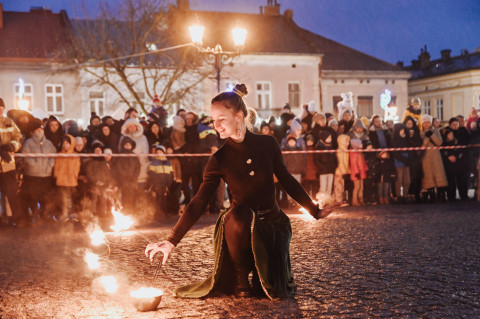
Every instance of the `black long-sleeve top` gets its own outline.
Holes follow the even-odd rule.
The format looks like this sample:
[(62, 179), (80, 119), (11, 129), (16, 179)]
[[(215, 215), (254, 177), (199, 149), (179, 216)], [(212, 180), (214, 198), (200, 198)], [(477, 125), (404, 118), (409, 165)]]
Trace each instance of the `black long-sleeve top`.
[(203, 182), (197, 194), (188, 205), (167, 240), (176, 245), (204, 212), (210, 198), (216, 190), (221, 178), (227, 183), (235, 204), (243, 204), (255, 210), (266, 210), (275, 206), (275, 189), (273, 175), (275, 175), (288, 194), (301, 205), (312, 212), (317, 207), (302, 187), (288, 171), (286, 167), (278, 144), (274, 137), (255, 134), (247, 131), (244, 142), (238, 143), (229, 138), (225, 144), (214, 154), (210, 158), (204, 172)]

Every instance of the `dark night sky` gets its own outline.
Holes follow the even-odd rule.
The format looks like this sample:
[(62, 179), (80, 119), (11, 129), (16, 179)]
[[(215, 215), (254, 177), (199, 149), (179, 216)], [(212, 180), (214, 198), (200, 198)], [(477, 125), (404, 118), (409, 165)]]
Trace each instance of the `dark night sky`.
[[(471, 52), (480, 47), (480, 0), (314, 0), (279, 0), (282, 14), (285, 9), (293, 9), (295, 22), (302, 27), (321, 35), (389, 62), (404, 61), (405, 65), (409, 65), (411, 60), (416, 58), (425, 44), (433, 59), (439, 58), (441, 49), (452, 49), (452, 56), (459, 55), (462, 48)], [(191, 8), (195, 10), (207, 10), (258, 13), (260, 5), (266, 5), (267, 0), (190, 0)], [(28, 11), (31, 6), (46, 6), (57, 12), (62, 9), (66, 9), (71, 17), (75, 16), (72, 4), (80, 1), (64, 0), (3, 0), (5, 11)], [(93, 13), (99, 2), (94, 0), (84, 0)], [(109, 3), (117, 3), (123, 0), (108, 0)]]

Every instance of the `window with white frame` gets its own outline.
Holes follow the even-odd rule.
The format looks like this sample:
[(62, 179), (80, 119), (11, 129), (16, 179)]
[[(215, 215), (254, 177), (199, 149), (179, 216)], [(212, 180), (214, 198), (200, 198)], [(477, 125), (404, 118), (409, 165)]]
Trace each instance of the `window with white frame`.
[(300, 86), (299, 82), (289, 82), (288, 85), (288, 97), (289, 105), (296, 108), (300, 107)]
[(262, 82), (257, 82), (256, 85), (257, 105), (258, 109), (270, 109), (271, 107), (271, 97), (272, 99), (271, 83), (266, 81)]
[(431, 115), (431, 104), (430, 100), (424, 100), (423, 103), (423, 110), (424, 108), (423, 113), (426, 114)]
[(22, 109), (26, 108), (21, 107), (21, 104), (28, 105), (26, 109), (27, 110), (32, 111), (33, 109), (33, 85), (31, 84), (26, 84), (26, 82), (23, 86), (23, 92), (19, 92), (21, 91), (21, 87), (19, 83), (14, 84), (14, 106)]
[(89, 96), (90, 112), (94, 112), (100, 117), (104, 116), (104, 108), (105, 102), (104, 93), (102, 92), (89, 92)]
[(64, 112), (63, 86), (64, 85), (58, 84), (46, 84), (45, 87), (45, 93), (47, 112), (55, 114), (63, 114)]
[(436, 102), (436, 116), (440, 121), (443, 120), (444, 116), (443, 103), (443, 99), (437, 99)]

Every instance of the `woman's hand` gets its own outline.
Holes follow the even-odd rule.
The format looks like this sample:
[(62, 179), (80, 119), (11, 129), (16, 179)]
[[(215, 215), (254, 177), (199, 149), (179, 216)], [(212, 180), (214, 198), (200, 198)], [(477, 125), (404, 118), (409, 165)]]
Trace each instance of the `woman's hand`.
[(163, 254), (163, 259), (162, 264), (166, 263), (172, 250), (173, 250), (174, 246), (171, 242), (167, 241), (161, 241), (163, 242), (153, 243), (152, 243), (146, 246), (145, 253), (146, 257), (149, 257), (151, 262), (152, 262), (154, 257), (157, 252), (162, 252)]

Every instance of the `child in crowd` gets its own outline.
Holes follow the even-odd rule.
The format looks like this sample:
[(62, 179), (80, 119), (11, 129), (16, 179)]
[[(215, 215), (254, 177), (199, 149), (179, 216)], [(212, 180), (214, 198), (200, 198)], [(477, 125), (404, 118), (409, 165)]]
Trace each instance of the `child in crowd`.
[[(364, 156), (362, 152), (349, 152), (350, 170), (350, 177), (354, 184), (353, 190), (351, 198), (352, 206), (359, 206), (365, 204), (363, 196), (363, 182), (366, 178), (368, 169)], [(363, 144), (361, 139), (354, 138), (349, 141), (353, 150), (359, 150), (363, 148)]]
[[(169, 188), (167, 199), (167, 213), (172, 214), (178, 214), (180, 206), (179, 203), (181, 195), (182, 177), (180, 160), (175, 157), (167, 157), (172, 166), (173, 172), (173, 180)], [(167, 142), (166, 149), (167, 154), (174, 154), (173, 147)]]
[[(305, 163), (306, 159), (304, 153), (298, 153), (294, 154), (285, 154), (284, 157), (285, 164), (287, 168), (294, 178), (300, 183), (303, 175), (305, 171)], [(295, 135), (291, 134), (286, 137), (286, 144), (282, 151), (301, 151), (302, 149), (297, 144), (297, 140)], [(283, 198), (282, 202), (286, 202), (286, 201), (288, 195), (284, 192), (283, 193), (284, 198)]]
[[(392, 155), (396, 171), (395, 192), (396, 198), (393, 200), (398, 203), (404, 203), (407, 198), (410, 185), (410, 164), (411, 152), (407, 151), (396, 151), (391, 153)], [(392, 148), (402, 148), (409, 147), (409, 142), (407, 138), (406, 129), (403, 123), (396, 123), (393, 128), (393, 132), (392, 136), (391, 145)]]
[[(332, 200), (332, 190), (334, 175), (335, 171), (337, 167), (337, 156), (333, 151), (328, 153), (319, 153), (315, 154), (315, 164), (316, 164), (319, 176), (319, 191), (316, 197), (318, 202), (324, 205), (329, 204)], [(333, 150), (332, 135), (330, 132), (325, 130), (319, 133), (319, 138), (317, 144), (317, 150)]]
[[(115, 181), (120, 191), (121, 201), (122, 206), (131, 213), (135, 212), (137, 197), (138, 187), (136, 182), (140, 173), (140, 162), (138, 157), (116, 157), (112, 164), (113, 177), (117, 180)], [(136, 144), (129, 136), (125, 136), (120, 143), (120, 152), (126, 154), (133, 154)]]
[(466, 127), (466, 129), (470, 132), (475, 131), (477, 128), (477, 123), (479, 118), (478, 114), (478, 110), (474, 107), (472, 107), (471, 111), (467, 120)]
[(155, 145), (155, 157), (150, 163), (148, 169), (148, 174), (149, 182), (153, 187), (155, 193), (156, 203), (156, 210), (155, 214), (157, 218), (159, 217), (167, 211), (167, 196), (169, 188), (173, 182), (174, 178), (174, 174), (172, 165), (165, 155), (166, 153), (166, 148), (162, 145)]
[[(56, 184), (59, 190), (60, 195), (59, 198), (59, 210), (56, 215), (57, 220), (67, 221), (70, 218), (74, 219), (76, 217), (70, 215), (69, 209), (72, 205), (72, 197), (77, 186), (80, 168), (80, 157), (59, 157), (55, 159), (54, 170), (54, 176), (56, 180)], [(66, 134), (63, 139), (60, 153), (65, 154), (74, 154), (75, 140), (73, 136)]]
[(349, 155), (348, 150), (350, 142), (350, 138), (347, 134), (342, 134), (337, 137), (338, 145), (338, 152), (336, 153), (338, 165), (335, 171), (334, 182), (334, 198), (337, 203), (342, 202), (345, 198), (345, 185), (344, 176), (350, 174)]
[[(309, 195), (309, 196), (313, 197), (317, 194), (319, 187), (317, 168), (317, 166), (315, 163), (315, 155), (317, 154), (311, 153), (306, 153), (306, 164), (305, 173), (303, 178), (302, 185)], [(311, 151), (316, 150), (316, 148), (313, 135), (309, 134), (306, 138), (306, 143), (307, 151)]]

